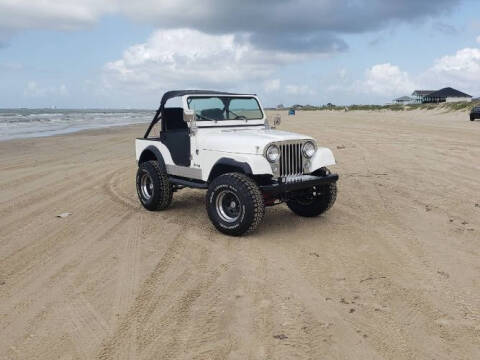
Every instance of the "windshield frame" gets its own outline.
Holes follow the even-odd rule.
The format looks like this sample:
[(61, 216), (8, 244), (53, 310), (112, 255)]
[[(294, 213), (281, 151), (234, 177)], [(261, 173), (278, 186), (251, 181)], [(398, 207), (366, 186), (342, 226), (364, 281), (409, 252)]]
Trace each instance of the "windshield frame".
[[(200, 115), (195, 112), (196, 120), (199, 126), (215, 124), (217, 126), (227, 126), (226, 123), (230, 126), (241, 125), (257, 125), (257, 123), (264, 124), (265, 120), (265, 113), (261, 104), (259, 100), (256, 96), (251, 94), (239, 95), (211, 94), (197, 94), (193, 95), (189, 94), (189, 95), (184, 96), (184, 108), (190, 109), (190, 105), (191, 99), (196, 98), (201, 98), (205, 99), (216, 98), (220, 99), (224, 105), (224, 111), (226, 107), (224, 99), (229, 99), (229, 104), (232, 99), (253, 99), (256, 103), (261, 114), (261, 117), (250, 119), (223, 119), (219, 120), (211, 119), (206, 118)], [(218, 125), (222, 123), (226, 125)]]

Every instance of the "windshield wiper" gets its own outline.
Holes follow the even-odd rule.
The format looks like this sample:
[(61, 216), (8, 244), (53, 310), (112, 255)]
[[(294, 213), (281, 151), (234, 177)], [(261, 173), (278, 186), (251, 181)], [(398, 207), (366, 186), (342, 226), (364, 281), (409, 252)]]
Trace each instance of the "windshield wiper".
[(230, 110), (227, 110), (227, 112), (232, 114), (236, 117), (232, 120), (242, 119), (240, 120), (247, 120), (246, 116), (236, 114), (236, 113)]

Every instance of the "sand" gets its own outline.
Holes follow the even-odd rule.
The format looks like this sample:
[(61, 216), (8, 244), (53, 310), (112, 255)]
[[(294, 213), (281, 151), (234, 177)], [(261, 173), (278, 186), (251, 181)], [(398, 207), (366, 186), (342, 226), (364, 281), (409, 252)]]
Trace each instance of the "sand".
[(149, 212), (140, 207), (135, 190), (134, 138), (144, 133), (145, 125), (113, 128), (45, 138), (0, 142), (0, 359), (434, 359), (479, 359), (480, 347), (480, 121), (470, 122), (466, 113), (443, 113), (423, 111), (397, 112), (298, 112), (295, 117), (284, 116), (280, 128), (310, 134), (334, 151), (339, 164), (333, 169), (340, 174), (339, 197), (331, 211), (315, 219), (298, 218), (283, 205), (267, 209), (265, 220), (256, 232), (244, 238), (229, 238), (215, 231), (206, 216), (203, 191), (186, 189), (174, 194), (173, 206), (165, 212)]

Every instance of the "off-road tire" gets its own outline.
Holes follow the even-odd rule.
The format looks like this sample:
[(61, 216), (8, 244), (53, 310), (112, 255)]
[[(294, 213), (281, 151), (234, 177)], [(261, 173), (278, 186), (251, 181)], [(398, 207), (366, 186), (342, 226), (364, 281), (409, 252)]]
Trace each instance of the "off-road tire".
[[(263, 220), (265, 209), (262, 193), (256, 183), (249, 177), (241, 173), (228, 173), (219, 176), (212, 181), (209, 186), (206, 197), (206, 207), (209, 218), (215, 227), (222, 233), (233, 236), (239, 236), (254, 231)], [(229, 195), (233, 203), (239, 203), (234, 207), (234, 211), (238, 211), (238, 215), (232, 215), (229, 222), (224, 219), (230, 215), (221, 214), (222, 210), (219, 210), (221, 199), (219, 199)]]
[[(173, 194), (172, 187), (168, 179), (167, 173), (161, 169), (157, 161), (152, 160), (141, 163), (139, 166), (136, 177), (136, 183), (137, 193), (140, 201), (143, 206), (150, 211), (163, 210), (169, 207), (172, 201)], [(142, 178), (145, 174), (149, 176), (151, 183), (151, 188), (152, 193), (148, 199), (142, 191)]]
[(337, 188), (336, 183), (332, 183), (320, 186), (315, 189), (320, 193), (309, 202), (301, 202), (297, 200), (293, 199), (287, 201), (287, 206), (296, 214), (303, 217), (314, 217), (319, 215), (327, 211), (332, 207), (336, 200), (337, 192)]
[(471, 116), (470, 117), (470, 121), (474, 121), (475, 119), (475, 117)]

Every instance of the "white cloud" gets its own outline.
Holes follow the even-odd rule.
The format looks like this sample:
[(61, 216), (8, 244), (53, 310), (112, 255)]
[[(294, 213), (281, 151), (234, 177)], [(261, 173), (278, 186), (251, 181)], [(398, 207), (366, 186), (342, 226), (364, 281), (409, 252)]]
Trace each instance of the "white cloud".
[(466, 92), (470, 92), (472, 96), (480, 93), (480, 84), (478, 80), (480, 79), (480, 48), (464, 48), (451, 55), (447, 55), (440, 58), (435, 61), (433, 66), (423, 73), (419, 78), (422, 83), (434, 88), (450, 86)]
[(63, 84), (58, 87), (58, 94), (64, 96), (68, 95), (69, 93), (67, 86), (64, 84)]
[(38, 97), (43, 96), (45, 95), (45, 91), (44, 89), (39, 87), (37, 83), (33, 81), (29, 81), (24, 91), (24, 95), (32, 97)]
[(435, 64), (432, 68), (433, 72), (440, 73), (468, 75), (478, 75), (480, 72), (480, 49), (476, 48), (465, 48), (457, 51), (455, 55), (448, 55), (436, 60)]
[[(303, 57), (279, 52), (262, 51), (252, 46), (246, 37), (240, 39), (232, 34), (220, 35), (210, 35), (195, 30), (185, 29), (157, 31), (146, 42), (132, 46), (125, 51), (121, 59), (107, 63), (104, 69), (104, 82), (107, 87), (119, 87), (125, 90), (146, 91), (186, 87), (191, 88), (214, 87), (219, 84), (223, 88), (238, 88), (244, 81), (267, 81), (269, 76), (280, 66), (301, 60)], [(272, 91), (278, 85), (275, 80), (267, 84)]]
[(26, 86), (24, 90), (24, 95), (28, 97), (32, 97), (37, 98), (49, 96), (65, 96), (69, 94), (67, 86), (63, 84), (57, 87), (55, 86), (40, 86), (37, 82), (33, 81), (29, 81)]
[(83, 28), (96, 22), (104, 15), (118, 15), (155, 26), (162, 29), (177, 29), (187, 27), (211, 34), (251, 34), (251, 42), (260, 48), (269, 49), (273, 48), (294, 53), (333, 53), (346, 50), (348, 46), (342, 36), (347, 33), (362, 33), (387, 27), (392, 23), (410, 22), (415, 19), (425, 18), (444, 13), (457, 6), (461, 0), (436, 0), (436, 7), (425, 1), (409, 0), (392, 2), (377, 0), (321, 0), (294, 0), (272, 1), (242, 0), (241, 2), (220, 0), (195, 1), (189, 0), (103, 0), (0, 0), (0, 30), (47, 29), (55, 29), (66, 30)]
[(361, 93), (367, 94), (384, 95), (384, 97), (393, 97), (399, 95), (408, 95), (416, 88), (439, 89), (445, 87), (452, 87), (475, 96), (480, 93), (480, 84), (478, 80), (480, 77), (480, 48), (464, 48), (451, 55), (447, 55), (435, 60), (432, 66), (416, 76), (412, 76), (398, 67), (389, 63), (375, 65), (365, 71), (365, 77), (354, 84), (353, 89)]
[(355, 84), (356, 89), (361, 92), (369, 94), (384, 95), (388, 97), (411, 93), (415, 89), (415, 84), (412, 80), (407, 72), (401, 71), (399, 67), (386, 62), (385, 64), (378, 64), (373, 66), (365, 71), (365, 79)]
[(287, 94), (294, 95), (313, 95), (314, 91), (308, 86), (306, 85), (302, 85), (290, 84), (285, 87), (285, 91)]
[(23, 64), (15, 62), (8, 62), (4, 63), (0, 63), (0, 72), (1, 70), (12, 71), (18, 71), (23, 69), (24, 68)]
[(339, 79), (343, 80), (347, 78), (348, 74), (348, 73), (347, 69), (343, 68), (342, 68), (338, 70), (337, 74), (339, 78)]
[(278, 79), (273, 79), (269, 80), (266, 80), (264, 83), (264, 88), (266, 92), (274, 92), (279, 90), (280, 88), (280, 80)]
[(74, 0), (44, 0), (40, 1), (22, 0), (0, 0), (0, 28), (13, 29), (38, 28), (57, 29), (65, 30), (76, 29), (96, 22), (101, 15), (115, 9), (114, 0), (84, 0), (80, 1)]

